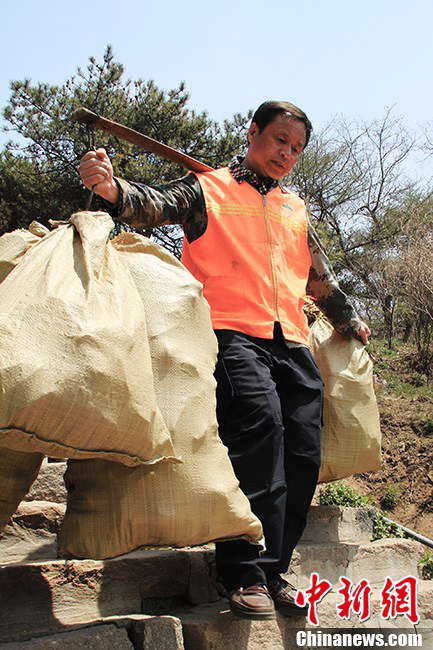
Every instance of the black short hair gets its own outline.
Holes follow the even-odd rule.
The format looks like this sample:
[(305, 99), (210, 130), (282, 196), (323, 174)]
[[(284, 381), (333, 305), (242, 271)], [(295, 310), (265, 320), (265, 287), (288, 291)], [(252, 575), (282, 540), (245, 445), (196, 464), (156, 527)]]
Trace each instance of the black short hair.
[(252, 118), (252, 122), (256, 123), (260, 132), (279, 114), (286, 114), (300, 121), (304, 124), (306, 132), (306, 140), (304, 148), (308, 145), (312, 129), (312, 125), (306, 114), (299, 108), (290, 102), (282, 101), (275, 101), (273, 100), (262, 103), (255, 112)]

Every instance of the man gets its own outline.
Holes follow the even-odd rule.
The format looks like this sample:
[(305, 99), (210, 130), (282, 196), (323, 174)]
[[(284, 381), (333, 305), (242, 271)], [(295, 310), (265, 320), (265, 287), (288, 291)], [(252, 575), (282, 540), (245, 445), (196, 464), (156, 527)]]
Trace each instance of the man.
[(320, 438), (322, 403), (322, 381), (308, 348), (308, 327), (303, 308), (306, 294), (312, 295), (340, 334), (358, 336), (366, 344), (370, 331), (360, 320), (330, 270), (325, 256), (308, 222), (304, 203), (298, 196), (277, 183), (292, 169), (309, 140), (312, 126), (304, 112), (288, 102), (265, 102), (255, 112), (248, 133), (248, 150), (245, 158), (237, 158), (226, 168), (186, 177), (156, 188), (113, 178), (113, 170), (104, 150), (87, 153), (82, 160), (79, 171), (86, 187), (92, 188), (107, 202), (108, 210), (118, 219), (146, 228), (172, 223), (181, 223), (185, 234), (182, 261), (203, 285), (219, 347), (217, 367), (217, 413), (220, 435), (228, 450), (236, 474), (254, 512), (263, 523), (267, 551), (260, 556), (257, 547), (241, 539), (216, 544), (216, 560), (219, 577), (228, 591), (231, 609), (235, 615), (251, 618), (273, 618), (276, 608), (283, 614), (306, 614), (306, 609), (295, 605), (295, 589), (280, 576), (287, 571), (292, 553), (305, 527), (306, 515), (316, 486), (320, 463)]

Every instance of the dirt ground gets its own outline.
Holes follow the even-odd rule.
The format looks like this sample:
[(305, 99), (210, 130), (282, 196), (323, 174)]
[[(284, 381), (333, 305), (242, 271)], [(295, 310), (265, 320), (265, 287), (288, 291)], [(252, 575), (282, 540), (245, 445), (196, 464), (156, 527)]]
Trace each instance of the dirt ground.
[[(430, 400), (414, 399), (392, 395), (387, 389), (379, 387), (376, 391), (381, 418), (382, 440), (382, 468), (379, 472), (362, 474), (342, 480), (352, 487), (359, 493), (370, 496), (389, 518), (433, 540), (433, 431), (425, 424), (432, 421), (433, 406)], [(381, 499), (389, 485), (396, 485), (401, 490), (394, 508), (386, 510), (381, 504)]]

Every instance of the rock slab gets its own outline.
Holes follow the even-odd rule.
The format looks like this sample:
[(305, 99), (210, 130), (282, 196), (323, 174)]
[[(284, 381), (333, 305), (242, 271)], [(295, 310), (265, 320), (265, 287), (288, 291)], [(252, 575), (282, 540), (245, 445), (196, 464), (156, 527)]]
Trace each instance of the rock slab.
[(49, 559), (55, 559), (57, 555), (57, 535), (65, 510), (65, 505), (56, 503), (36, 501), (28, 502), (22, 501), (11, 521), (0, 534), (0, 565), (29, 561)]
[(105, 625), (101, 626), (97, 626), (36, 639), (31, 639), (26, 641), (14, 642), (0, 645), (1, 650), (77, 650), (83, 648), (87, 650), (101, 650), (105, 649), (116, 650), (133, 650), (134, 646), (129, 639), (126, 629), (120, 629), (113, 625)]
[(37, 477), (25, 498), (26, 501), (47, 501), (59, 503), (66, 503), (66, 490), (63, 479), (63, 476), (66, 470), (66, 462), (48, 462), (46, 458), (42, 464)]
[(371, 541), (373, 537), (373, 525), (374, 509), (370, 508), (356, 508), (336, 506), (320, 506), (316, 505), (310, 507), (307, 519), (307, 524), (300, 542), (319, 543), (339, 542), (348, 543), (356, 543), (358, 544)]

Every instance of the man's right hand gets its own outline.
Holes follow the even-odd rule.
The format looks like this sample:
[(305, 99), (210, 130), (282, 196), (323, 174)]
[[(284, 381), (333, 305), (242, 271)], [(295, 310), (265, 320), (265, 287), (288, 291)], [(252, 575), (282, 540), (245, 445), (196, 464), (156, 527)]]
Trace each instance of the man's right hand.
[(118, 202), (119, 192), (118, 188), (113, 178), (113, 169), (110, 160), (107, 155), (105, 149), (100, 148), (95, 151), (90, 151), (82, 157), (79, 167), (79, 172), (83, 183), (88, 189), (93, 191), (106, 200), (114, 204)]

